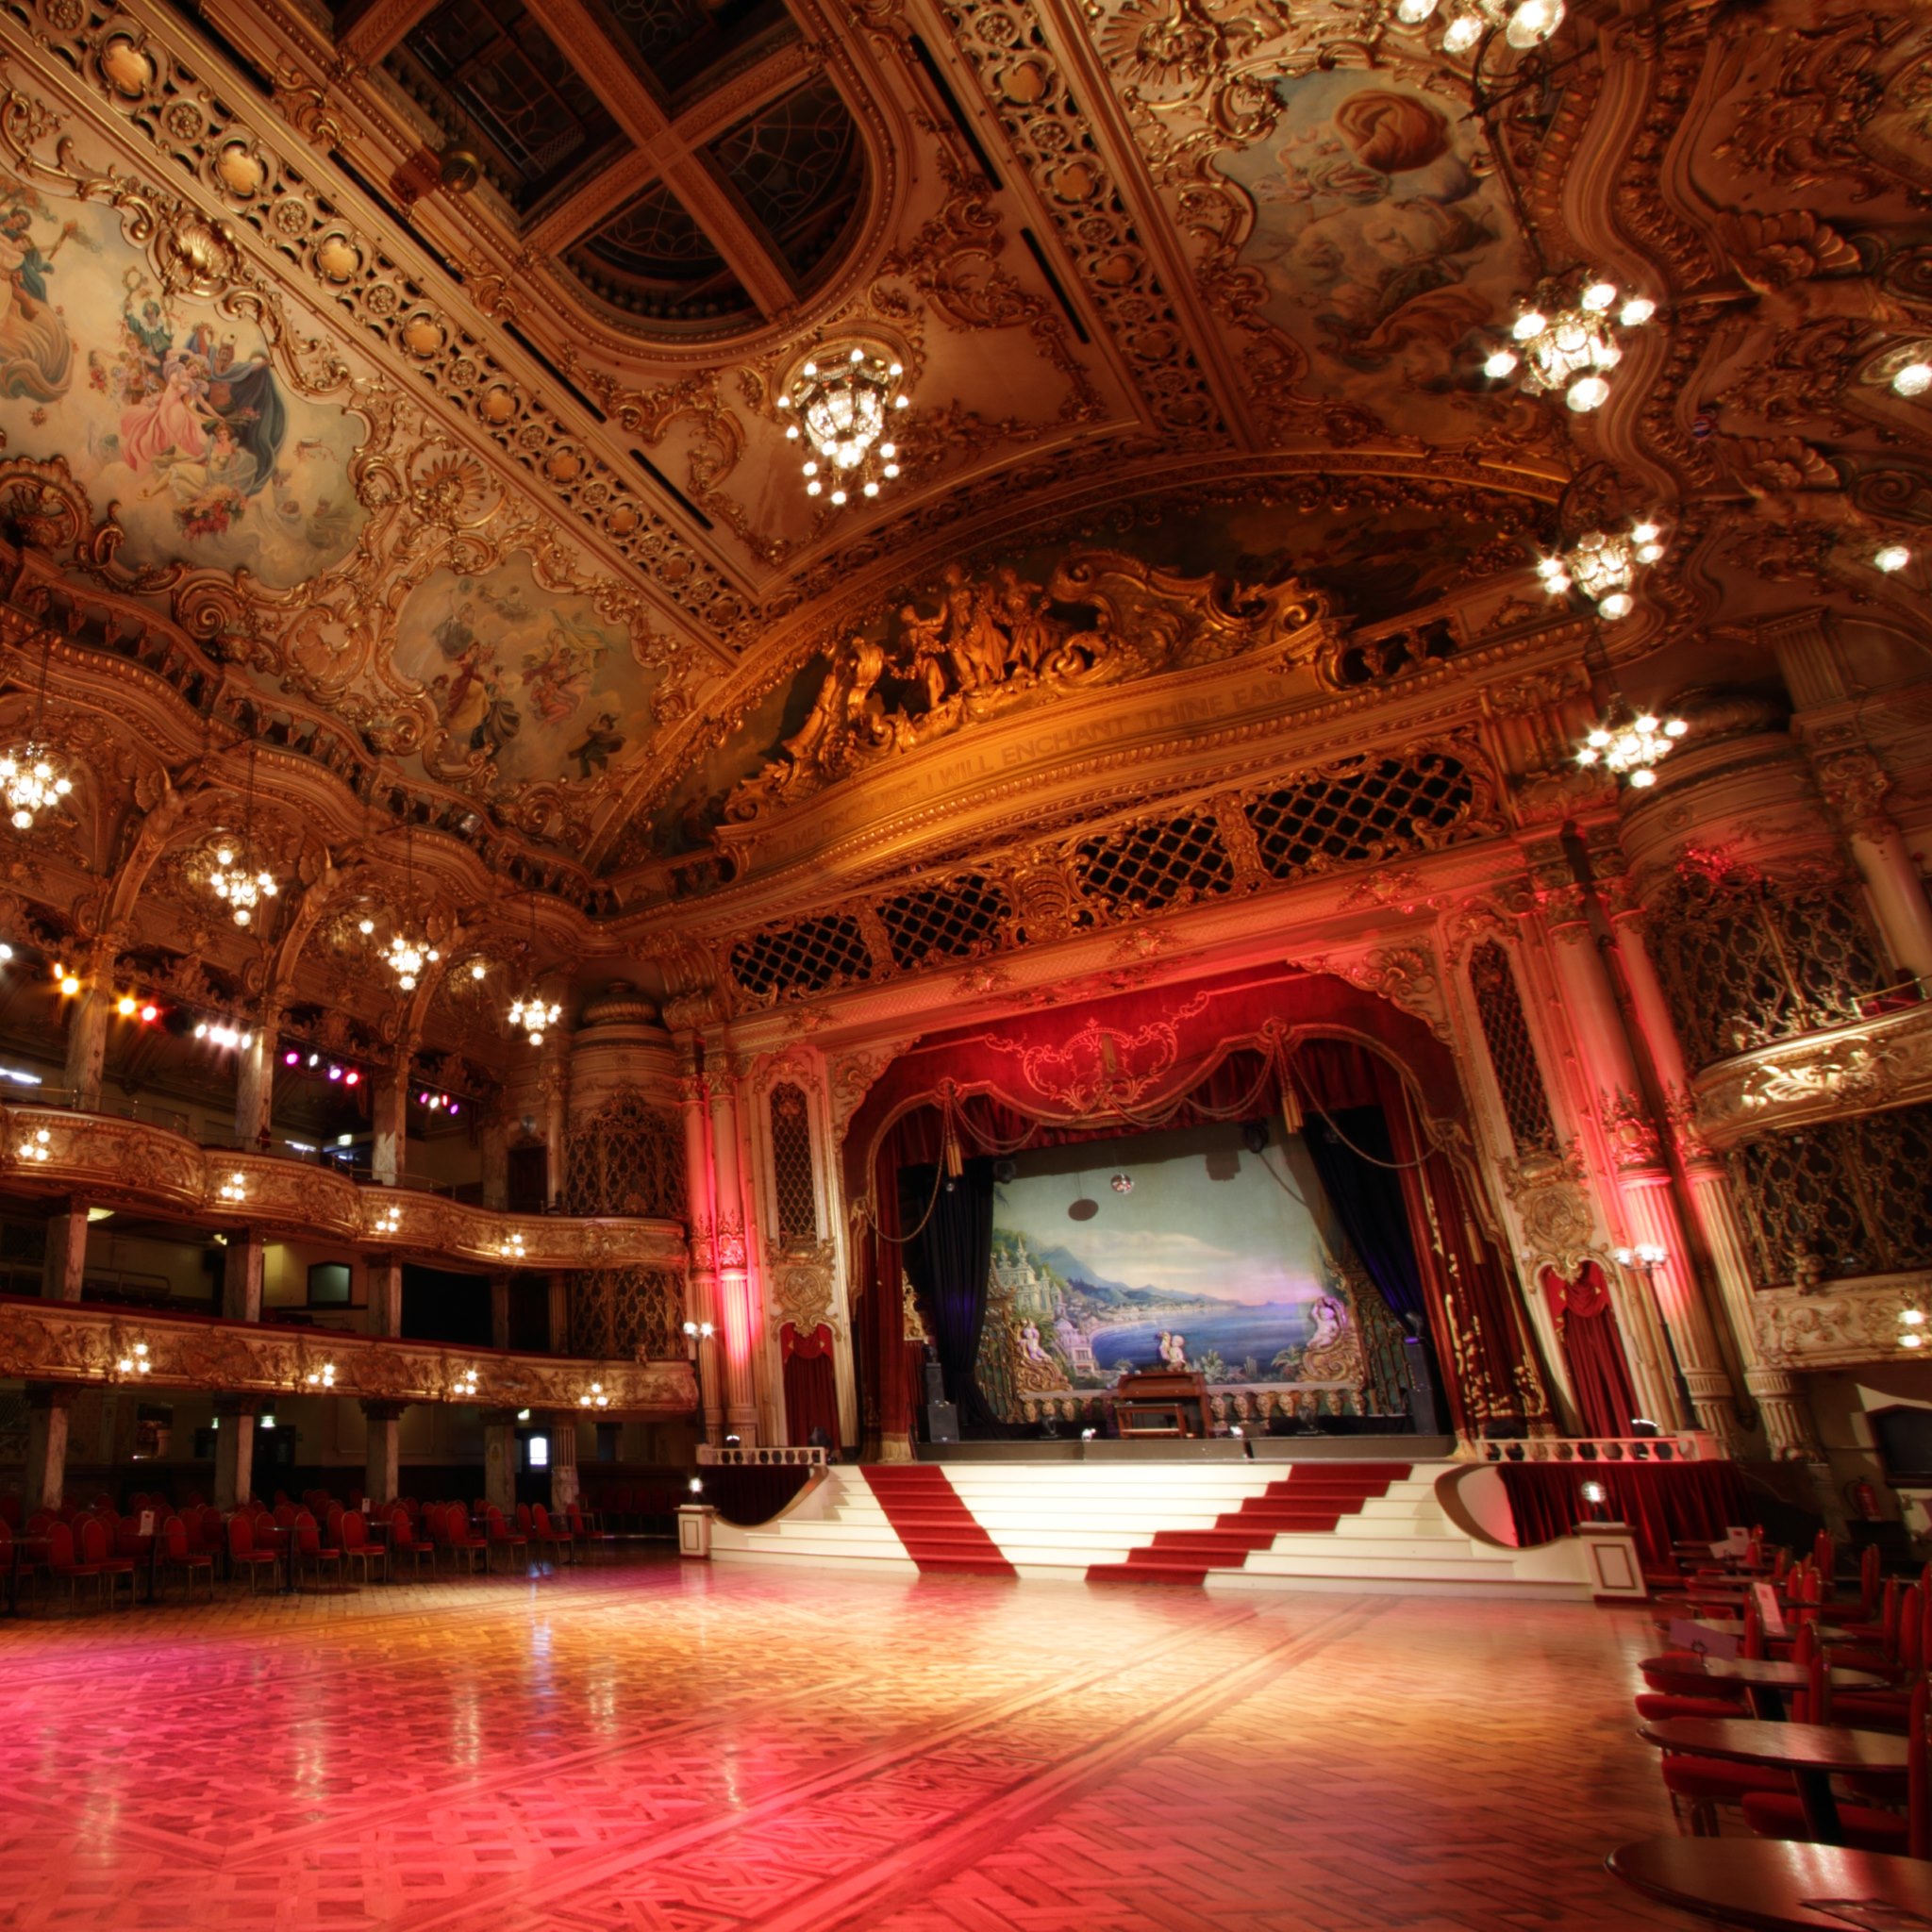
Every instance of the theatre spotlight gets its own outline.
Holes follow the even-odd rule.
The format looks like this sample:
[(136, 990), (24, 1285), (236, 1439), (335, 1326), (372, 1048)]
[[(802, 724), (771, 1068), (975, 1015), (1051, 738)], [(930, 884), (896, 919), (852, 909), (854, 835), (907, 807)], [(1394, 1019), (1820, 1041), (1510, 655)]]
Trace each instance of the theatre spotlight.
[(1270, 1135), (1268, 1124), (1260, 1119), (1243, 1123), (1241, 1131), (1243, 1147), (1252, 1154), (1260, 1155), (1269, 1144)]

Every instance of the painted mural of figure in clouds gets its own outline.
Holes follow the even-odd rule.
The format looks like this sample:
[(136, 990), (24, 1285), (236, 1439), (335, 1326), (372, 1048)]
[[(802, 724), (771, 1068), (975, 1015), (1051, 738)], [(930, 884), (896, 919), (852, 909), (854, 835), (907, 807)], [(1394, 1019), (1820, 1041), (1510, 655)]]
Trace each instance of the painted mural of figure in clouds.
[(0, 396), (49, 404), (66, 393), (72, 375), (73, 343), (50, 303), (48, 278), (60, 247), (78, 234), (78, 224), (67, 222), (44, 252), (34, 241), (30, 228), (41, 199), (21, 184), (0, 176)]
[(587, 779), (607, 770), (611, 758), (623, 749), (625, 734), (617, 728), (619, 721), (616, 712), (607, 709), (600, 713), (582, 740), (569, 749), (566, 756), (577, 762), (580, 777)]

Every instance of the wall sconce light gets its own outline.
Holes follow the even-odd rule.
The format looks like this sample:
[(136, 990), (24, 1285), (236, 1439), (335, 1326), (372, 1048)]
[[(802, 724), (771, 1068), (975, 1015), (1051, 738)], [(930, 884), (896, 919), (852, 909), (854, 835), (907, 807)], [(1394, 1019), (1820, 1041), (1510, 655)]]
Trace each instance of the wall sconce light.
[(578, 1406), (584, 1407), (605, 1407), (608, 1406), (608, 1397), (604, 1391), (602, 1383), (598, 1381), (593, 1381), (587, 1391), (578, 1396)]
[(50, 1131), (43, 1127), (32, 1132), (16, 1149), (17, 1158), (24, 1162), (45, 1163), (50, 1158)]
[(246, 1176), (239, 1171), (231, 1173), (217, 1190), (217, 1196), (222, 1202), (232, 1205), (244, 1202), (247, 1198)]
[(500, 1258), (520, 1263), (525, 1258), (525, 1250), (524, 1238), (520, 1231), (511, 1234), (497, 1243), (495, 1252)]
[(132, 1344), (128, 1352), (118, 1358), (115, 1364), (115, 1374), (121, 1376), (137, 1376), (148, 1374), (152, 1369), (148, 1344), (138, 1341)]
[(451, 1395), (454, 1400), (473, 1400), (478, 1391), (479, 1373), (474, 1366), (458, 1374), (451, 1386)]
[(308, 1386), (327, 1390), (333, 1388), (336, 1376), (336, 1369), (332, 1361), (326, 1361), (319, 1368), (308, 1372), (305, 1379)]

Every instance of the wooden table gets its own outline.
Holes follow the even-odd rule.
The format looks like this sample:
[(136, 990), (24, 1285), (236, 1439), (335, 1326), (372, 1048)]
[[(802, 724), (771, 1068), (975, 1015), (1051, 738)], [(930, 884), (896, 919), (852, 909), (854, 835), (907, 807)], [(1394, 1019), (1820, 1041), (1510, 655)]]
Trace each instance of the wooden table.
[(1707, 1757), (1790, 1771), (1793, 1774), (1808, 1827), (1819, 1844), (1839, 1845), (1840, 1825), (1830, 1786), (1831, 1775), (1856, 1773), (1907, 1775), (1910, 1740), (1897, 1735), (1840, 1727), (1739, 1720), (1671, 1719), (1640, 1724), (1640, 1736), (1662, 1748)]
[[(1624, 1844), (1607, 1857), (1607, 1869), (1645, 1896), (1714, 1920), (1764, 1932), (1914, 1932), (1921, 1927), (1932, 1932), (1932, 1862), (1796, 1841), (1669, 1837)], [(1889, 1910), (1890, 1916), (1851, 1916), (1820, 1908), (1828, 1901), (1851, 1910), (1858, 1904)]]
[[(1695, 1666), (1660, 1657), (1645, 1659), (1640, 1667), (1688, 1683), (1698, 1679), (1743, 1685), (1754, 1718), (1775, 1722), (1783, 1719), (1787, 1694), (1808, 1687), (1810, 1669), (1787, 1660), (1714, 1658), (1706, 1657)], [(1866, 1672), (1835, 1668), (1829, 1672), (1830, 1688), (1835, 1690), (1862, 1690), (1885, 1688), (1886, 1679)]]
[[(1718, 1636), (1741, 1638), (1745, 1627), (1742, 1619), (1674, 1619), (1665, 1620), (1658, 1627), (1667, 1628), (1671, 1623), (1690, 1622), (1694, 1628)], [(1819, 1638), (1827, 1643), (1857, 1642), (1855, 1634), (1842, 1625), (1820, 1623), (1816, 1626)], [(1794, 1629), (1781, 1638), (1766, 1632), (1767, 1641), (1787, 1642), (1794, 1640)]]

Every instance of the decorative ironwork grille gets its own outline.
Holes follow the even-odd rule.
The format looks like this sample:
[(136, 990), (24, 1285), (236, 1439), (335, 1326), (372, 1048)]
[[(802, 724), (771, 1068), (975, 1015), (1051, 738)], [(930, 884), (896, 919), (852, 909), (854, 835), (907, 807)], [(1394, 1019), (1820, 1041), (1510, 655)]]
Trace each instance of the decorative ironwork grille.
[(1795, 1130), (1745, 1144), (1729, 1155), (1730, 1175), (1743, 1213), (1754, 1281), (1760, 1287), (1780, 1286), (1815, 1271), (1824, 1280), (1889, 1274), (1932, 1266), (1932, 1192), (1925, 1181), (1932, 1169), (1932, 1107), (1918, 1106)]
[(1093, 908), (1117, 918), (1162, 909), (1230, 891), (1235, 882), (1234, 868), (1211, 818), (1180, 817), (1150, 822), (1080, 841), (1075, 852), (1079, 890)]
[(756, 998), (769, 998), (784, 992), (820, 992), (839, 984), (868, 981), (873, 976), (873, 963), (857, 919), (848, 914), (835, 913), (753, 935), (735, 945), (730, 956), (731, 973), (741, 990)]
[(889, 939), (894, 965), (903, 972), (947, 959), (974, 957), (996, 948), (1011, 917), (1011, 903), (1003, 888), (983, 874), (970, 874), (949, 881), (882, 901), (877, 910)]
[(1656, 941), (1651, 953), (1692, 1070), (1772, 1041), (1857, 1020), (1859, 1000), (1883, 987), (1888, 976), (1857, 885), (1848, 882), (1802, 886), (1740, 871), (1719, 874), (1690, 863), (1680, 868), (1654, 908)]
[(1376, 861), (1446, 842), (1474, 813), (1475, 786), (1463, 762), (1444, 753), (1421, 752), (1402, 757), (1362, 758), (1254, 799), (1245, 808), (1265, 868), (1274, 878), (1287, 879), (1345, 864)]
[(619, 1093), (593, 1116), (575, 1124), (567, 1137), (563, 1201), (565, 1212), (575, 1215), (620, 1215), (681, 1220), (688, 1214), (688, 1201), (684, 1137), (676, 1116), (650, 1106), (638, 1091), (628, 1091)]
[(771, 1138), (779, 1241), (786, 1246), (816, 1242), (818, 1236), (811, 1140), (807, 1097), (798, 1086), (787, 1082), (774, 1087), (770, 1097)]
[(1498, 942), (1487, 940), (1474, 948), (1468, 968), (1480, 1023), (1517, 1155), (1557, 1151), (1557, 1134), (1541, 1069), (1508, 956)]
[(682, 1358), (685, 1352), (682, 1326), (685, 1316), (684, 1279), (678, 1272), (638, 1268), (573, 1275), (570, 1283), (571, 1353), (591, 1358), (641, 1360)]

